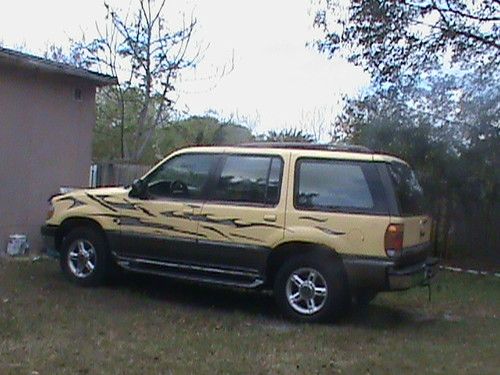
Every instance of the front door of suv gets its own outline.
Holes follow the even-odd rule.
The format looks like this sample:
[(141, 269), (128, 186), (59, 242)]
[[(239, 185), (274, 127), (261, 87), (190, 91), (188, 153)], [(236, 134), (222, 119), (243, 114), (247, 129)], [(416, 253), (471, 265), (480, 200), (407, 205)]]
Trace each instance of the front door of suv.
[(261, 275), (270, 249), (284, 237), (285, 206), (285, 193), (286, 175), (287, 161), (277, 154), (262, 155), (261, 154), (229, 154), (225, 155), (219, 166), (211, 185), (207, 200), (203, 206), (200, 224), (197, 230), (200, 236), (199, 247), (203, 253), (204, 261), (217, 267), (240, 270)]
[(194, 219), (200, 215), (207, 184), (210, 174), (214, 169), (220, 156), (214, 154), (204, 153), (187, 153), (173, 156), (155, 169), (145, 177), (144, 181), (148, 187), (147, 197), (143, 199), (129, 197), (130, 205), (135, 208), (134, 212), (122, 215), (120, 219), (121, 237), (120, 245), (117, 251), (119, 255), (133, 256), (137, 257), (182, 262), (191, 262), (192, 254), (196, 249), (196, 244), (198, 237), (198, 221)]

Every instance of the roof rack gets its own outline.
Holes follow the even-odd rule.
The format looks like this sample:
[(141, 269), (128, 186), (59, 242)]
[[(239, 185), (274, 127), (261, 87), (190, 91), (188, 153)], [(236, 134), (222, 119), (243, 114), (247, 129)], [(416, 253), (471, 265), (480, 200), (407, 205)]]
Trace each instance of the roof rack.
[(300, 142), (255, 142), (253, 143), (245, 143), (237, 145), (238, 147), (261, 148), (271, 148), (294, 149), (313, 150), (336, 151), (352, 152), (361, 153), (373, 153), (373, 151), (365, 146), (344, 144), (324, 144)]

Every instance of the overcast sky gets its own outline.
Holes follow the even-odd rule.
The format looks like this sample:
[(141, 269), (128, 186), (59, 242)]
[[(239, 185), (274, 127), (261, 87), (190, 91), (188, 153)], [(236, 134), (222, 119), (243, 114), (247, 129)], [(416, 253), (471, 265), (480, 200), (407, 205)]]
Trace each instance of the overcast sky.
[[(286, 127), (297, 127), (314, 117), (313, 113), (321, 112), (323, 116), (332, 118), (341, 109), (341, 94), (353, 95), (369, 83), (369, 77), (361, 70), (340, 59), (329, 60), (305, 44), (313, 40), (315, 32), (312, 26), (313, 16), (310, 9), (311, 0), (256, 0), (252, 1), (226, 0), (199, 1), (191, 0), (167, 0), (168, 19), (179, 20), (183, 11), (189, 15), (192, 11), (199, 22), (195, 42), (209, 46), (204, 59), (196, 72), (187, 74), (179, 85), (178, 107), (194, 114), (203, 114), (212, 109), (225, 117), (236, 114), (255, 123), (255, 132)], [(105, 12), (102, 0), (69, 1), (65, 0), (18, 0), (0, 2), (0, 40), (6, 48), (22, 45), (29, 51), (40, 54), (51, 44), (68, 45), (68, 38), (79, 39), (84, 31), (88, 39), (95, 36), (95, 24), (103, 22)], [(230, 64), (234, 55), (234, 70), (220, 79), (208, 79), (217, 69)], [(112, 0), (109, 2), (126, 10), (129, 6), (130, 0)]]

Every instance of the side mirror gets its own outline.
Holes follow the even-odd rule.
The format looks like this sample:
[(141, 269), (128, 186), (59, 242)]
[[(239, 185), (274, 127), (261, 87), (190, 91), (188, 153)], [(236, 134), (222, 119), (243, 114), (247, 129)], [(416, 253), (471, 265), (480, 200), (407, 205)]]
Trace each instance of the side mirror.
[(148, 187), (146, 183), (142, 180), (141, 179), (138, 179), (134, 180), (131, 186), (130, 196), (136, 198), (143, 199), (147, 198), (147, 191)]

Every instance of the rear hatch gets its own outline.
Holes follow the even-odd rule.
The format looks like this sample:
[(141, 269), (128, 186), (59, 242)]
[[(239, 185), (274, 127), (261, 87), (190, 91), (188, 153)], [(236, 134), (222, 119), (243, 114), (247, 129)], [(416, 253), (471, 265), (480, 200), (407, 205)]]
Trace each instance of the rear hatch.
[(404, 229), (401, 262), (405, 264), (414, 263), (425, 260), (430, 251), (430, 245), (432, 221), (427, 212), (424, 199), (423, 190), (411, 168), (405, 163), (394, 161), (388, 164), (390, 174), (393, 184), (399, 211), (399, 216), (390, 219), (394, 224), (402, 224)]

